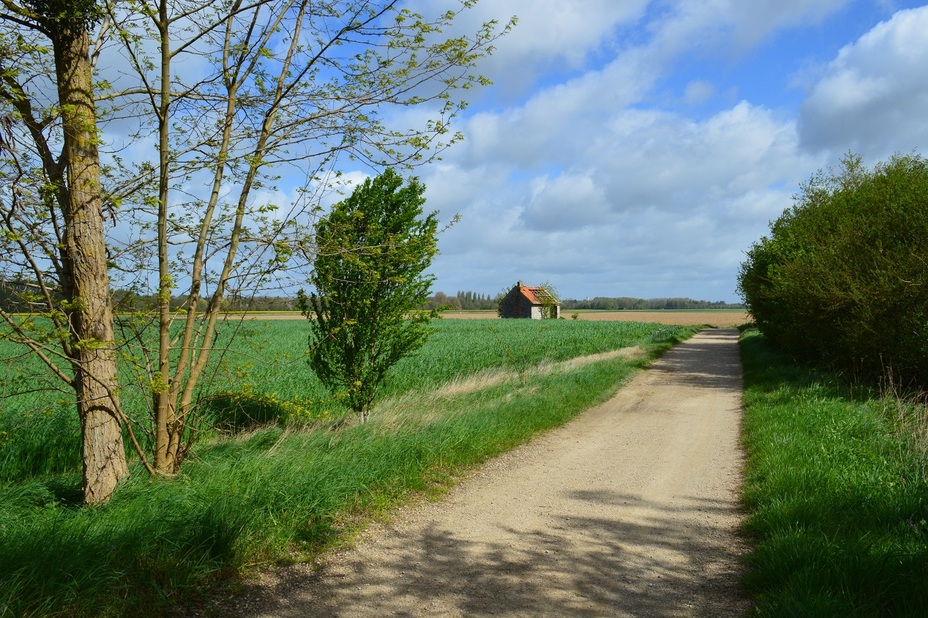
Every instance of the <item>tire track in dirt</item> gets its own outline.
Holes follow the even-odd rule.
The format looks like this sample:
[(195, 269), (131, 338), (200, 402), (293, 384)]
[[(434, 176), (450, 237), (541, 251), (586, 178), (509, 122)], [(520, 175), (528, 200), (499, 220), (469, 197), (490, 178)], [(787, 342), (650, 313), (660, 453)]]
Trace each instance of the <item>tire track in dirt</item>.
[(736, 329), (704, 331), (673, 349), (627, 384), (614, 398), (540, 438), (493, 461), (451, 491), (441, 502), (423, 504), (401, 511), (391, 523), (371, 527), (353, 548), (328, 555), (315, 569), (305, 565), (280, 568), (251, 593), (238, 615), (270, 617), (330, 616), (741, 616), (750, 606), (740, 589), (740, 558), (745, 549), (736, 532), (741, 517), (738, 498), (742, 462), (739, 444), (742, 382)]

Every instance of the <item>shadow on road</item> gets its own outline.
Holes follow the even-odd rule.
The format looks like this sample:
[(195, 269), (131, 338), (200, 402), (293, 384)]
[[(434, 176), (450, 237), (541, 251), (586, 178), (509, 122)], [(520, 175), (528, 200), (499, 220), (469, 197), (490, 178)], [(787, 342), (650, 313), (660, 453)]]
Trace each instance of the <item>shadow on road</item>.
[[(654, 383), (675, 381), (693, 386), (708, 388), (715, 388), (739, 394), (742, 389), (741, 364), (737, 346), (720, 346), (720, 344), (737, 342), (739, 332), (734, 329), (720, 329), (701, 332), (698, 340), (691, 340), (670, 350), (650, 367)], [(720, 348), (726, 351), (720, 354)]]
[[(681, 526), (681, 520), (693, 521), (711, 513), (737, 516), (733, 505), (689, 496), (683, 500), (685, 507), (648, 503), (634, 496), (596, 491), (572, 493), (573, 500), (617, 508), (634, 516), (620, 520), (603, 517), (556, 516), (553, 525), (540, 530), (516, 531), (520, 537), (533, 536), (526, 544), (469, 542), (456, 538), (455, 532), (431, 524), (418, 536), (391, 547), (382, 564), (372, 565), (350, 560), (338, 568), (349, 571), (351, 581), (364, 581), (364, 587), (345, 587), (344, 576), (324, 568), (313, 574), (293, 574), (273, 589), (265, 589), (264, 610), (276, 616), (445, 615), (599, 616), (608, 615), (667, 616), (742, 616), (745, 608), (730, 603), (737, 600), (737, 577), (729, 566), (739, 561), (728, 537), (707, 526)], [(399, 601), (402, 607), (418, 607), (417, 611), (393, 610), (392, 603)]]

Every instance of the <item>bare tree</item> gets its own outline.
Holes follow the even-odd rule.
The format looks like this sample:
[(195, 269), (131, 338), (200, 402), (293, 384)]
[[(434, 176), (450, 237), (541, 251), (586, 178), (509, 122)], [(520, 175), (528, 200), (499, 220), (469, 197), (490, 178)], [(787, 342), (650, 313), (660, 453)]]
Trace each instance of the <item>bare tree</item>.
[[(157, 311), (118, 322), (122, 340), (133, 345), (128, 360), (136, 386), (148, 392), (149, 411), (121, 409), (115, 388), (115, 372), (105, 380), (83, 362), (72, 364), (74, 375), (92, 375), (108, 394), (112, 418), (121, 421), (143, 464), (154, 474), (176, 474), (192, 438), (192, 418), (222, 323), (224, 299), (277, 286), (288, 268), (312, 259), (312, 227), (322, 195), (344, 162), (352, 159), (369, 166), (415, 165), (429, 160), (460, 136), (449, 131), (449, 122), (464, 106), (460, 91), (485, 82), (473, 69), (506, 27), (489, 22), (465, 37), (443, 34), (474, 1), (461, 2), (459, 9), (429, 18), (406, 11), (397, 0), (221, 0), (132, 0), (88, 5), (99, 15), (95, 41), (83, 55), (87, 63), (108, 61), (82, 92), (94, 92), (103, 143), (104, 181), (95, 185), (101, 213), (113, 214), (105, 250), (96, 252), (118, 286), (157, 295)], [(54, 239), (60, 207), (50, 208), (43, 188), (32, 185), (21, 148), (5, 151), (4, 174), (18, 177), (17, 187), (28, 187), (29, 218), (23, 215), (24, 192), (9, 189), (2, 206), (8, 244), (14, 237), (23, 256), (14, 269), (34, 281), (47, 280), (50, 265), (66, 274), (72, 249)], [(43, 115), (29, 122), (24, 111), (41, 96), (45, 55), (40, 45), (19, 39), (30, 10), (3, 0), (13, 27), (2, 34), (23, 69), (12, 75), (3, 97), (11, 110), (10, 142), (54, 142), (65, 121), (64, 106), (46, 105)], [(69, 297), (63, 284), (37, 300), (53, 321)], [(48, 346), (4, 314), (10, 328), (20, 328), (20, 340), (42, 354)], [(429, 110), (419, 127), (402, 117), (411, 106)], [(57, 338), (58, 346), (84, 340), (80, 334)], [(97, 356), (111, 353), (112, 345), (90, 345)], [(50, 356), (48, 364), (64, 378), (69, 377)], [(111, 328), (92, 341), (112, 342)], [(178, 297), (184, 298), (182, 313), (171, 310)]]

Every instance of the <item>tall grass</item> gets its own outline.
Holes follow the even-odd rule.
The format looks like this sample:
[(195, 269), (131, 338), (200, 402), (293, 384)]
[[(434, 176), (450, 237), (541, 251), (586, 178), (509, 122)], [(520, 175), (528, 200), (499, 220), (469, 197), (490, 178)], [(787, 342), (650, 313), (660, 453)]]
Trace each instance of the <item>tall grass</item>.
[[(417, 493), (439, 491), (469, 467), (525, 441), (610, 396), (636, 368), (694, 330), (679, 328), (670, 336), (653, 325), (626, 331), (594, 346), (624, 347), (641, 344), (646, 356), (635, 361), (622, 357), (551, 371), (529, 372), (478, 390), (428, 397), (429, 388), (422, 388), (414, 421), (390, 414), (388, 408), (366, 425), (306, 428), (276, 424), (198, 445), (177, 479), (150, 481), (138, 468), (107, 505), (95, 508), (79, 508), (79, 476), (70, 473), (0, 483), (0, 616), (81, 616), (164, 615), (175, 605), (192, 601), (213, 582), (295, 554), (309, 556), (351, 535), (365, 518), (378, 514)], [(537, 357), (543, 361), (571, 353), (565, 339)], [(457, 348), (438, 337), (439, 350), (466, 353), (466, 347)], [(409, 383), (436, 384), (446, 379), (421, 375)], [(500, 351), (496, 366), (505, 366), (507, 356)], [(576, 339), (576, 349), (587, 351), (589, 344)], [(558, 325), (542, 332), (564, 333)]]
[[(347, 412), (343, 401), (329, 393), (305, 363), (309, 334), (304, 320), (267, 321), (252, 320), (229, 323), (221, 334), (199, 395), (204, 422), (199, 428), (239, 429), (280, 419), (301, 423), (338, 417)], [(495, 368), (525, 369), (540, 363), (649, 343), (657, 332), (673, 338), (679, 329), (644, 323), (505, 320), (437, 320), (433, 336), (419, 353), (403, 359), (392, 369), (381, 391), (381, 398), (395, 397), (412, 390), (435, 387), (460, 377)], [(72, 400), (47, 380), (48, 372), (35, 357), (22, 356), (20, 350), (0, 340), (0, 359), (13, 359), (0, 365), (0, 386), (6, 387), (0, 403), (0, 481), (26, 479), (35, 475), (75, 472), (80, 470), (78, 427)], [(133, 372), (123, 364), (121, 398), (128, 415), (144, 423), (149, 414), (150, 393), (133, 378)], [(125, 355), (137, 355), (136, 350), (126, 349)]]
[(775, 353), (761, 336), (752, 334), (742, 339), (742, 355), (745, 372), (745, 400), (744, 439), (748, 454), (744, 499), (751, 513), (745, 527), (757, 541), (750, 559), (749, 589), (756, 597), (759, 616), (928, 616), (928, 486), (916, 460), (879, 395), (845, 389), (828, 374), (797, 366), (790, 358)]

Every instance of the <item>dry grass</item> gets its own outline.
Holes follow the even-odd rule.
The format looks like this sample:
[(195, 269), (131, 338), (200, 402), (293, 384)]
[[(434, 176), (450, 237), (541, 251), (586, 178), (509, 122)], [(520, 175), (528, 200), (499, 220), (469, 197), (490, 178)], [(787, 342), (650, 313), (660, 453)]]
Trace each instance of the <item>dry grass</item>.
[(524, 382), (528, 376), (542, 376), (554, 373), (571, 371), (588, 364), (620, 357), (633, 360), (644, 357), (646, 351), (639, 347), (627, 347), (622, 349), (577, 357), (560, 362), (546, 363), (530, 368), (523, 373), (509, 368), (493, 369), (452, 381), (434, 390), (426, 392), (412, 392), (382, 401), (377, 406), (376, 414), (371, 417), (388, 431), (394, 431), (400, 426), (413, 422), (420, 426), (446, 414), (442, 407), (443, 402), (455, 397), (481, 391), (509, 382)]

